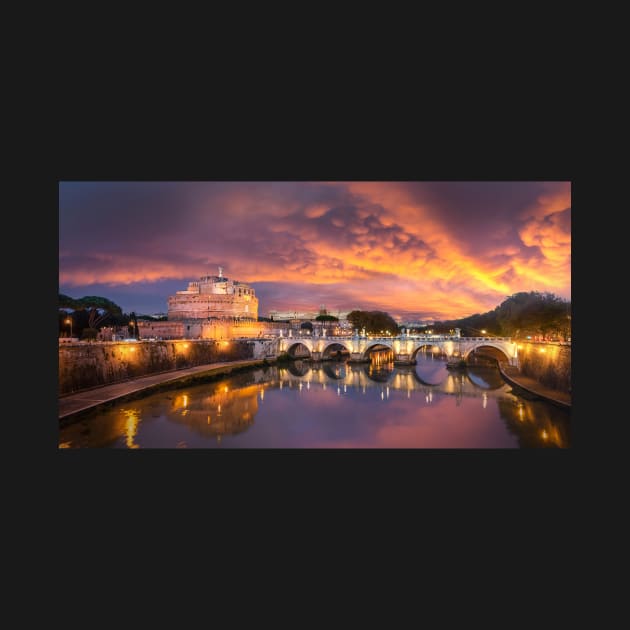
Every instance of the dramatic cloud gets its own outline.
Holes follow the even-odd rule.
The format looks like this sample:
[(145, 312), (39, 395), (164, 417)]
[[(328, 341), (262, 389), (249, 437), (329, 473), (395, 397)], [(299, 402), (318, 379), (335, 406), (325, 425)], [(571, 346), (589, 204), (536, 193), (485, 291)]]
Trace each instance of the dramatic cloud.
[(145, 312), (166, 311), (167, 297), (190, 280), (224, 267), (227, 276), (253, 284), (259, 297), (261, 315), (271, 310), (316, 310), (322, 302), (332, 311), (359, 308), (380, 309), (402, 318), (453, 318), (491, 309), (515, 291), (540, 290), (570, 298), (571, 226), (570, 183), (564, 182), (79, 182), (61, 182), (59, 189), (59, 291), (73, 296), (98, 293), (119, 302), (124, 309)]

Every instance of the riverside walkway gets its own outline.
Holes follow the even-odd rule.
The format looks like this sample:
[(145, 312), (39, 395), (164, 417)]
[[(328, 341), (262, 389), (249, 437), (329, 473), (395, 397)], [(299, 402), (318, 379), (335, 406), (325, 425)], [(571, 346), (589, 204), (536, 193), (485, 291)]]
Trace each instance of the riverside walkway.
[(173, 382), (193, 376), (227, 374), (235, 368), (262, 365), (263, 359), (251, 359), (237, 361), (216, 363), (169, 371), (135, 378), (109, 385), (105, 385), (62, 396), (58, 401), (58, 416), (60, 421), (67, 420), (70, 416), (100, 405), (140, 391), (149, 389), (169, 382)]
[(561, 406), (567, 407), (571, 407), (572, 401), (571, 394), (550, 388), (542, 384), (534, 378), (527, 376), (521, 374), (517, 367), (499, 364), (499, 369), (505, 380), (521, 388)]

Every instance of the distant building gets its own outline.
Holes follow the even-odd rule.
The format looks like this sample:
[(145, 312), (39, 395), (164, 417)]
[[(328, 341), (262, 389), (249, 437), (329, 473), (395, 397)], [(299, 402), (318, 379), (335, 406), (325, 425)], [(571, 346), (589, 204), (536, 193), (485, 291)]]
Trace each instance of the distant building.
[(346, 311), (325, 309), (321, 307), (319, 311), (311, 311), (307, 312), (301, 311), (282, 311), (272, 310), (268, 312), (268, 317), (273, 318), (274, 321), (294, 320), (302, 322), (315, 320), (318, 315), (327, 314), (336, 317), (341, 321), (347, 320), (347, 316), (353, 309)]

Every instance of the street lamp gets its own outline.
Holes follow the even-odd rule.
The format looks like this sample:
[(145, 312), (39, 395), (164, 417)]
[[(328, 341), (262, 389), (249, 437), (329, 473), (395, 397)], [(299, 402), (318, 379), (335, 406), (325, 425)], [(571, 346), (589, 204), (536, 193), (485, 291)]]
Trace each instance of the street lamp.
[(72, 319), (68, 317), (65, 321), (65, 323), (70, 325), (70, 336), (72, 339)]

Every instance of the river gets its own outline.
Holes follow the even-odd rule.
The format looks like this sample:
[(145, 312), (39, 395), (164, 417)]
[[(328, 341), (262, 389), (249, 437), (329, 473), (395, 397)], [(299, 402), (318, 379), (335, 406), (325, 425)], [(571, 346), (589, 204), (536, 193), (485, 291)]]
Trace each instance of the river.
[(287, 365), (253, 369), (211, 382), (150, 393), (139, 399), (120, 402), (94, 410), (75, 423), (60, 430), (59, 448), (105, 447), (110, 448), (428, 448), (433, 449), (558, 447), (565, 448), (570, 446), (570, 411), (538, 399), (527, 399), (512, 392), (511, 386), (503, 381), (497, 369), (492, 367), (470, 367), (461, 371), (450, 371), (443, 360), (419, 355), (417, 365), (400, 367), (378, 360), (368, 364), (350, 364), (343, 361), (314, 363), (300, 360)]

